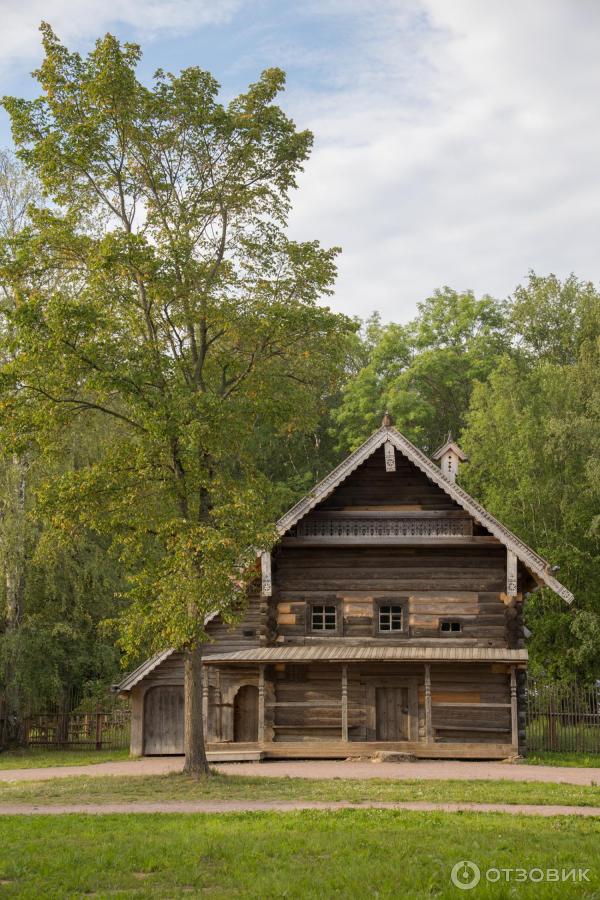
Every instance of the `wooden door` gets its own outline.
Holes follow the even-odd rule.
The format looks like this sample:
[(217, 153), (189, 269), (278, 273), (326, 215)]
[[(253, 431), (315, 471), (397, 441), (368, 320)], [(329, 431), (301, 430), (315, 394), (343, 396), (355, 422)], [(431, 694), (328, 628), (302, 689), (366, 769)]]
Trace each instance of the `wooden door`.
[(409, 739), (409, 687), (377, 687), (376, 692), (376, 739), (382, 741), (405, 741)]
[(183, 686), (170, 686), (164, 685), (151, 688), (147, 691), (144, 700), (144, 755), (178, 755), (184, 753), (184, 695)]
[(258, 739), (258, 691), (257, 687), (250, 685), (245, 685), (240, 688), (237, 693), (234, 700), (234, 741), (243, 743), (256, 742)]

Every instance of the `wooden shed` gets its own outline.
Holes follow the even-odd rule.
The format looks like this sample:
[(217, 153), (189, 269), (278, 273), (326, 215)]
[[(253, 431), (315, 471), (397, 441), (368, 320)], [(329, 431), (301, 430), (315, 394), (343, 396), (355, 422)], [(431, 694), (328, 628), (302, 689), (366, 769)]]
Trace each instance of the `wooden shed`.
[[(389, 749), (422, 757), (503, 758), (525, 752), (524, 682), (527, 659), (522, 618), (524, 595), (545, 584), (570, 604), (573, 595), (554, 578), (549, 564), (487, 512), (456, 483), (456, 473), (465, 456), (451, 439), (436, 454), (440, 467), (402, 436), (386, 417), (382, 427), (277, 522), (279, 540), (271, 553), (261, 554), (261, 577), (250, 592), (243, 622), (230, 629), (215, 615), (206, 625), (212, 641), (205, 647), (203, 695), (209, 759), (339, 757)], [(132, 754), (182, 753), (183, 749), (183, 657), (170, 649), (146, 661), (118, 686), (132, 701)]]

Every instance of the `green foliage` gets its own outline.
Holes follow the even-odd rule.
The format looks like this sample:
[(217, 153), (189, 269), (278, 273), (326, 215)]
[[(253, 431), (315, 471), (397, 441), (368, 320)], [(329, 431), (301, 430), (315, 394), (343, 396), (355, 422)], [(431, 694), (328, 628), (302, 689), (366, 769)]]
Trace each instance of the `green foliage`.
[(339, 431), (339, 449), (354, 449), (378, 426), (385, 410), (391, 413), (398, 428), (411, 440), (431, 454), (451, 430), (456, 438), (463, 429), (474, 383), (484, 381), (510, 347), (505, 306), (487, 296), (477, 299), (471, 292), (461, 293), (445, 288), (418, 305), (419, 315), (406, 326), (393, 324), (382, 327), (377, 319), (369, 320), (365, 335), (368, 362), (346, 387), (339, 407), (333, 415)]
[(271, 544), (273, 515), (281, 502), (281, 489), (263, 470), (272, 445), (288, 435), (315, 433), (322, 410), (341, 378), (354, 325), (316, 302), (332, 290), (337, 250), (289, 241), (284, 230), (292, 187), (312, 144), (310, 133), (298, 131), (274, 101), (284, 84), (283, 72), (274, 68), (226, 107), (218, 102), (218, 85), (209, 74), (193, 67), (175, 76), (158, 71), (149, 89), (135, 76), (141, 50), (106, 35), (85, 58), (64, 48), (47, 25), (42, 26), (45, 59), (36, 75), (43, 93), (33, 101), (5, 97), (19, 156), (38, 178), (53, 205), (32, 212), (30, 226), (15, 240), (5, 241), (0, 255), (0, 274), (17, 300), (5, 315), (9, 361), (2, 372), (2, 414), (5, 440), (13, 447), (33, 445), (47, 457), (60, 451), (60, 434), (81, 416), (98, 432), (101, 419), (112, 423), (98, 455), (41, 485), (39, 495), (54, 527), (71, 537), (81, 528), (105, 537), (129, 575), (128, 604), (121, 619), (122, 643), (130, 656), (168, 645), (188, 646), (204, 636), (204, 618), (210, 612), (233, 615), (254, 572), (256, 548)]
[[(533, 595), (526, 604), (526, 620), (533, 634), (531, 645), (534, 670), (540, 669), (557, 678), (576, 672), (587, 678), (600, 675), (598, 648), (600, 637), (600, 536), (597, 528), (600, 493), (597, 464), (600, 439), (600, 295), (588, 284), (579, 283), (572, 277), (561, 285), (553, 275), (545, 279), (532, 275), (527, 285), (517, 290), (511, 320), (521, 348), (514, 359), (505, 361), (474, 391), (468, 426), (461, 439), (471, 461), (464, 474), (464, 485), (493, 513), (539, 553), (561, 567), (559, 577), (576, 594), (576, 605), (572, 611), (546, 589)], [(545, 328), (537, 331), (537, 316)]]

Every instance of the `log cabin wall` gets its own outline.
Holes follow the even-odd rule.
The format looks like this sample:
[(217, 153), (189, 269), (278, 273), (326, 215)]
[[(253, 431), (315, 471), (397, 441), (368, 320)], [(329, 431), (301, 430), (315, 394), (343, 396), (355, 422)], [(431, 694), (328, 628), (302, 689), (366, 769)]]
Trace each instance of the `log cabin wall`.
[[(511, 724), (509, 666), (467, 663), (431, 665), (431, 695), (433, 718), (433, 740), (437, 743), (510, 743)], [(332, 663), (280, 664), (266, 667), (266, 683), (268, 687), (266, 706), (267, 739), (277, 742), (325, 742), (340, 741), (342, 732), (341, 667)], [(414, 689), (413, 721), (405, 740), (426, 742), (426, 730), (424, 669), (422, 665), (373, 663), (348, 666), (348, 738), (350, 742), (377, 741), (376, 723), (373, 717), (372, 691), (375, 686), (406, 685)], [(233, 667), (221, 671), (221, 684), (227, 683), (234, 693), (238, 685), (256, 683), (256, 671), (243, 671)], [(226, 728), (219, 740), (233, 740)]]

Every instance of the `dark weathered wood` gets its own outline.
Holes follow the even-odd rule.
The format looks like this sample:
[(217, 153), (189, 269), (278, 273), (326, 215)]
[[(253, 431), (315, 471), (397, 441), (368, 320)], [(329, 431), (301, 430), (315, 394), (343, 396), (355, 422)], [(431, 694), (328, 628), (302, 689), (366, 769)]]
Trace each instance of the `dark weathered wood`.
[(168, 685), (161, 685), (148, 689), (145, 695), (144, 702), (144, 742), (143, 751), (145, 755), (181, 755), (184, 750), (184, 697), (183, 686)]
[(426, 739), (427, 743), (433, 743), (433, 725), (432, 708), (431, 685), (431, 665), (425, 665), (425, 711), (426, 733)]
[(252, 685), (243, 685), (236, 694), (234, 702), (234, 742), (254, 742), (258, 741), (259, 725), (259, 693), (258, 688)]
[(265, 740), (265, 665), (261, 664), (259, 667), (258, 694), (258, 740), (262, 742)]
[(342, 701), (341, 705), (342, 711), (342, 740), (347, 742), (348, 738), (348, 669), (347, 665), (342, 665)]

